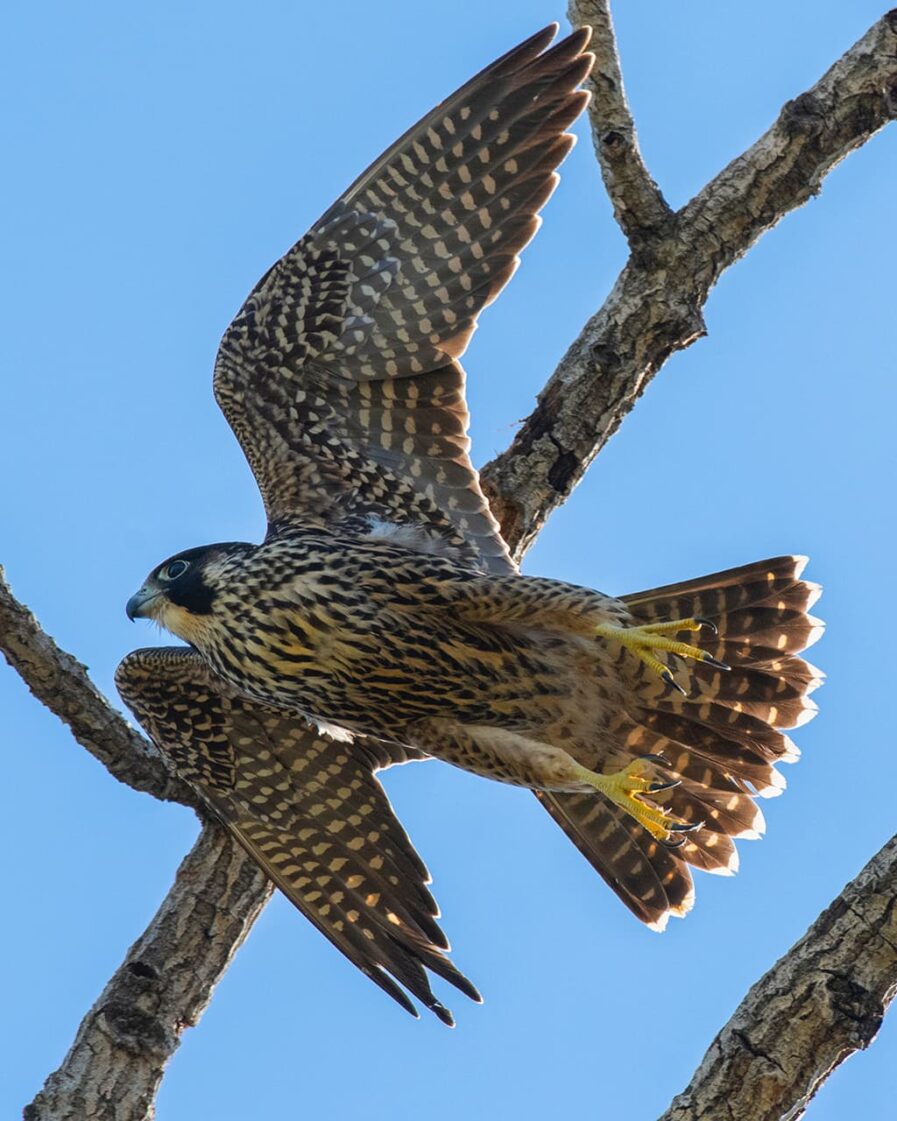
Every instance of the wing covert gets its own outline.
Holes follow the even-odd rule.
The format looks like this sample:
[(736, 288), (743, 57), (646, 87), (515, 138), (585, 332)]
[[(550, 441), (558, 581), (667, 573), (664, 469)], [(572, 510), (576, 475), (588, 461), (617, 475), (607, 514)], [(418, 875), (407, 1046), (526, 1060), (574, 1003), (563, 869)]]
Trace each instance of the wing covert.
[(414, 749), (398, 748), (394, 758), (386, 744), (338, 743), (322, 735), (301, 718), (240, 697), (210, 671), (196, 651), (178, 647), (137, 650), (125, 657), (116, 673), (116, 683), (125, 701), (180, 776), (191, 783), (225, 826), (281, 890), (356, 966), (413, 1015), (417, 1011), (397, 981), (449, 1025), (452, 1015), (433, 995), (426, 970), (431, 970), (477, 1001), (476, 990), (443, 953), (449, 946), (437, 923), (438, 909), (426, 886), (430, 876), (395, 815), (374, 771), (380, 767), (420, 756)]
[(578, 87), (592, 65), (584, 29), (546, 50), (557, 28), (551, 26), (499, 59), (421, 120), (369, 168), (257, 285), (223, 337), (216, 364), (215, 393), (257, 477), (271, 524), (297, 516), (364, 529), (377, 520), (422, 527), (494, 572), (514, 570), (470, 460), (463, 372), (459, 364), (481, 310), (501, 291), (517, 266), (518, 254), (538, 229), (538, 212), (557, 184), (556, 168), (574, 143), (566, 131), (588, 99)]

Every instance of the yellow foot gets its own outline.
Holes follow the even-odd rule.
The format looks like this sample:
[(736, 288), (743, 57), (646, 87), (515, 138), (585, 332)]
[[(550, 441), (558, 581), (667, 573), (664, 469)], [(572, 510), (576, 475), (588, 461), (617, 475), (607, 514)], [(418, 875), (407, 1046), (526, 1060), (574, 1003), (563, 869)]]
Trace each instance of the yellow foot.
[(722, 670), (731, 669), (727, 664), (716, 659), (701, 648), (681, 642), (669, 637), (683, 631), (697, 632), (706, 627), (715, 635), (718, 629), (710, 621), (698, 618), (684, 619), (629, 627), (610, 624), (599, 625), (595, 630), (596, 635), (618, 642), (637, 656), (649, 669), (658, 674), (669, 684), (685, 695), (686, 691), (674, 679), (668, 667), (654, 655), (655, 651), (666, 652), (680, 657), (705, 663)]
[(581, 767), (579, 776), (585, 783), (602, 793), (644, 827), (654, 838), (671, 847), (678, 847), (686, 842), (686, 834), (701, 828), (703, 822), (688, 822), (669, 813), (656, 803), (644, 800), (644, 795), (652, 795), (678, 786), (681, 780), (659, 781), (660, 767), (669, 767), (667, 761), (660, 756), (646, 755), (635, 760), (624, 769), (612, 774), (600, 774)]

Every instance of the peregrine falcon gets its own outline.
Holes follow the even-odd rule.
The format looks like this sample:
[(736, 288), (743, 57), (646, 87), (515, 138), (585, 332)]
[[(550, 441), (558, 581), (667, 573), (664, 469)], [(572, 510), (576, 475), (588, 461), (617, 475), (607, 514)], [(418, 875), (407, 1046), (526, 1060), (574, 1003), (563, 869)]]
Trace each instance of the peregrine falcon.
[(189, 645), (133, 652), (116, 671), (121, 694), (164, 755), (291, 901), (367, 975), (415, 1015), (408, 991), (449, 1024), (452, 1016), (431, 991), (427, 969), (477, 1000), (478, 992), (448, 959), (425, 869), (389, 805), (375, 771), (411, 759), (434, 757), (495, 780), (529, 788), (638, 919), (657, 929), (693, 906), (692, 867), (726, 874), (737, 866), (733, 838), (759, 836), (763, 820), (754, 798), (778, 794), (785, 784), (774, 764), (797, 757), (784, 729), (800, 724), (816, 710), (808, 697), (821, 675), (796, 655), (816, 638), (821, 627), (807, 612), (819, 590), (800, 579), (804, 560), (788, 556), (622, 598), (518, 573), (470, 463), (462, 356), (482, 310), (508, 282), (558, 180), (556, 169), (574, 142), (566, 131), (588, 100), (579, 87), (593, 65), (584, 28), (552, 47), (553, 25), (498, 59), (415, 125), (365, 172), (256, 286), (221, 340), (213, 389), (258, 481), (269, 522), (262, 544), (224, 543), (186, 550), (158, 565), (126, 606), (129, 617), (150, 617)]

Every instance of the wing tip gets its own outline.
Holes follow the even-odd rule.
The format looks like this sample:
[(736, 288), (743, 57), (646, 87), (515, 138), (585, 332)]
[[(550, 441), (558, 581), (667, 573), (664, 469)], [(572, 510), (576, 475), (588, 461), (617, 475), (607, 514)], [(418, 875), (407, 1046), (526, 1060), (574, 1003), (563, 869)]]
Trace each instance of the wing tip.
[(447, 1028), (454, 1028), (456, 1025), (452, 1012), (438, 1000), (434, 1000), (427, 1006)]
[(566, 37), (568, 41), (575, 42), (579, 47), (580, 51), (584, 51), (591, 41), (593, 34), (593, 27), (588, 24), (584, 24), (576, 28)]

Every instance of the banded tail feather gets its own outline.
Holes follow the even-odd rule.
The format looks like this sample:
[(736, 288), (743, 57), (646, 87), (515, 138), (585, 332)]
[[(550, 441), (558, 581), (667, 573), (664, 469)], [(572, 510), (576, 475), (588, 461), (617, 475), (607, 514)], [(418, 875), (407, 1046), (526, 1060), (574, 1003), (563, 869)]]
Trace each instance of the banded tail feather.
[[(622, 597), (636, 625), (697, 617), (713, 624), (716, 634), (700, 643), (714, 658), (732, 667), (728, 672), (704, 663), (689, 667), (690, 685), (686, 696), (638, 667), (633, 670), (632, 702), (618, 720), (619, 759), (653, 755), (665, 760), (664, 773), (681, 783), (657, 799), (675, 817), (703, 827), (684, 836), (679, 848), (667, 848), (610, 803), (583, 795), (539, 792), (539, 800), (629, 909), (648, 926), (662, 931), (670, 915), (683, 916), (695, 901), (690, 867), (728, 876), (738, 869), (738, 854), (733, 840), (759, 838), (765, 827), (756, 798), (780, 795), (786, 782), (775, 766), (798, 759), (799, 751), (784, 730), (800, 726), (815, 715), (816, 706), (809, 695), (823, 682), (822, 673), (798, 655), (820, 637), (824, 625), (809, 613), (822, 589), (801, 578), (806, 557), (784, 556), (696, 579)], [(693, 641), (685, 631), (681, 641)]]

